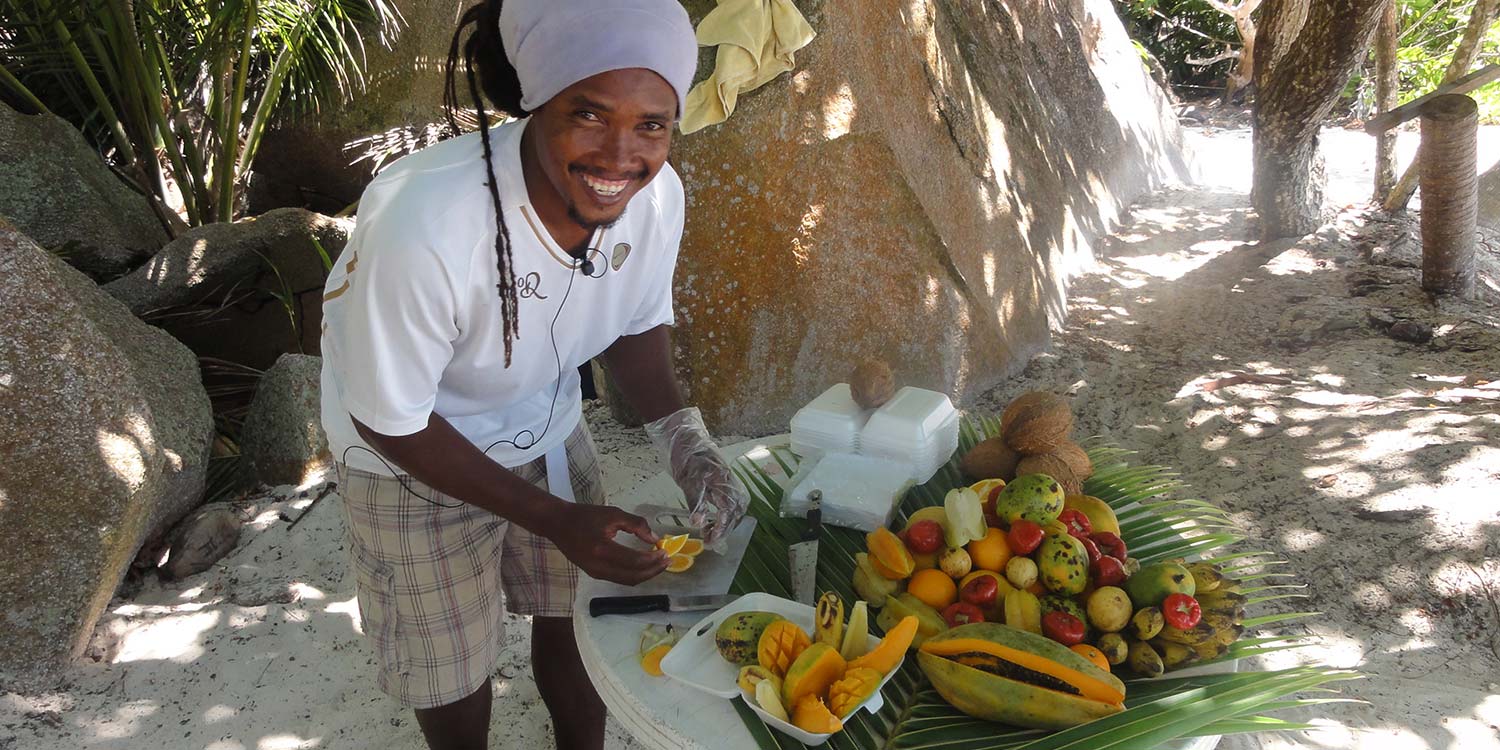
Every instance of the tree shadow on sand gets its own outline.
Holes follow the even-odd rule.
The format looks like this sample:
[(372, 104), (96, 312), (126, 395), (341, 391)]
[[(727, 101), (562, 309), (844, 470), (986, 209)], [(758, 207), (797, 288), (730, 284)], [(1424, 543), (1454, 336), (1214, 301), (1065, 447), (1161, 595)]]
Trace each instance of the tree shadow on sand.
[[(1311, 661), (1359, 669), (1370, 678), (1344, 685), (1341, 692), (1369, 703), (1335, 704), (1302, 714), (1321, 728), (1284, 737), (1254, 736), (1226, 739), (1223, 746), (1357, 747), (1379, 737), (1411, 748), (1448, 748), (1495, 742), (1500, 721), (1500, 520), (1500, 349), (1468, 343), (1500, 341), (1493, 308), (1481, 303), (1430, 302), (1416, 290), (1418, 272), (1398, 264), (1372, 267), (1372, 248), (1400, 243), (1389, 226), (1351, 210), (1303, 241), (1252, 243), (1247, 196), (1223, 191), (1174, 189), (1139, 204), (1099, 261), (1100, 271), (1074, 285), (1071, 318), (1051, 352), (1033, 361), (1021, 378), (989, 393), (976, 408), (991, 414), (1024, 390), (1047, 388), (1072, 394), (1080, 435), (1097, 434), (1139, 453), (1132, 460), (1177, 468), (1193, 494), (1225, 507), (1248, 536), (1239, 548), (1265, 550), (1296, 574), (1306, 598), (1265, 602), (1256, 612), (1317, 611), (1323, 614), (1281, 627), (1287, 635), (1315, 635), (1318, 646), (1265, 658), (1266, 667)], [(1381, 323), (1392, 315), (1427, 322), (1440, 333), (1467, 326), (1477, 338), (1415, 344), (1391, 339)], [(1376, 295), (1350, 281), (1373, 272), (1390, 282)]]

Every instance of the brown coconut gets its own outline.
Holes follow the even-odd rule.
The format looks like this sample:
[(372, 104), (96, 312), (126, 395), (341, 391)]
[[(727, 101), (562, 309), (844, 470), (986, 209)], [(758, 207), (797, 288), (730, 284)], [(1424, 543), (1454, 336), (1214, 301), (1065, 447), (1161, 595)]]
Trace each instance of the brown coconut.
[(1073, 416), (1065, 399), (1053, 393), (1034, 391), (1022, 395), (1011, 402), (1003, 412), (1001, 434), (1008, 445), (1016, 451), (1027, 456), (1046, 453), (1062, 442), (1068, 440), (1073, 424)]
[(1047, 453), (1057, 457), (1065, 462), (1080, 481), (1088, 479), (1093, 473), (1093, 465), (1085, 450), (1076, 443), (1070, 440), (1064, 440)]
[(885, 362), (877, 360), (867, 360), (856, 367), (849, 377), (849, 383), (853, 399), (863, 409), (877, 408), (887, 402), (895, 394), (895, 383), (893, 374), (890, 368)]
[(1023, 457), (1016, 467), (1017, 477), (1033, 474), (1045, 474), (1052, 477), (1063, 488), (1065, 495), (1082, 494), (1082, 479), (1076, 476), (1068, 462), (1057, 454), (1051, 452)]
[(1021, 456), (1008, 446), (1001, 438), (997, 436), (982, 441), (964, 455), (960, 462), (960, 467), (964, 474), (976, 480), (998, 478), (1010, 482), (1016, 475), (1016, 468)]

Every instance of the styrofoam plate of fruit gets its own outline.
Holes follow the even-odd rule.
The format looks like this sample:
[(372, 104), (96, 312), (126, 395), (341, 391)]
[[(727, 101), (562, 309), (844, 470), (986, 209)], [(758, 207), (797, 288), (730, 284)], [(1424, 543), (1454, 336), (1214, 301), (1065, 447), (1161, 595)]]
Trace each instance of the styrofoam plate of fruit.
[[(756, 698), (753, 690), (744, 691), (738, 683), (741, 668), (722, 657), (716, 642), (716, 634), (720, 624), (737, 614), (748, 612), (765, 612), (778, 615), (810, 634), (816, 630), (816, 613), (813, 607), (766, 593), (757, 592), (744, 595), (705, 617), (689, 629), (661, 662), (661, 671), (678, 682), (725, 699), (741, 697), (767, 725), (807, 745), (822, 745), (833, 733), (808, 732), (767, 711)], [(885, 675), (870, 697), (846, 712), (842, 719), (861, 710), (876, 712), (885, 706), (880, 692), (904, 661), (904, 655)], [(873, 652), (881, 640), (871, 633), (863, 653)], [(784, 709), (790, 714), (793, 708), (788, 706)]]

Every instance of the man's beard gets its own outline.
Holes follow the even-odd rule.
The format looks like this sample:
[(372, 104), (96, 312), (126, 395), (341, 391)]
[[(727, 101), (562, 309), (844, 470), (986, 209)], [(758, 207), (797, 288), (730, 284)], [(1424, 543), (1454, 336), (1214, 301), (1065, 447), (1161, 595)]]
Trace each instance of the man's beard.
[(570, 203), (567, 207), (567, 214), (570, 219), (580, 226), (591, 232), (601, 228), (607, 229), (613, 226), (623, 218), (625, 211), (623, 210), (612, 219), (606, 222), (593, 222), (585, 220), (578, 211), (575, 204)]

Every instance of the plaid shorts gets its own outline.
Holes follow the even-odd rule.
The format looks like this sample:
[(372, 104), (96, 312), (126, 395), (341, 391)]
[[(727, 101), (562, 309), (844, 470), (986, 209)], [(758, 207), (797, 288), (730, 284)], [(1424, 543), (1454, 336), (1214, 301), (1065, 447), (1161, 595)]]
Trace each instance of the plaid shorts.
[[(407, 707), (422, 709), (450, 704), (475, 692), (498, 665), (505, 609), (526, 616), (571, 617), (579, 572), (552, 543), (479, 508), (436, 491), (407, 476), (389, 477), (338, 465), (357, 587), (357, 600), (365, 635), (377, 657), (379, 687)], [(566, 440), (570, 479), (578, 502), (604, 505), (605, 499), (596, 449), (584, 419)], [(547, 486), (545, 457), (510, 470), (544, 490)], [(430, 504), (423, 496), (448, 507)]]

